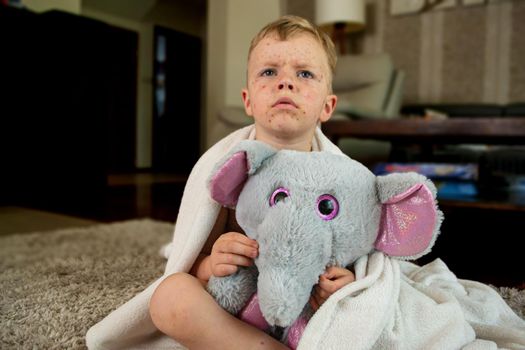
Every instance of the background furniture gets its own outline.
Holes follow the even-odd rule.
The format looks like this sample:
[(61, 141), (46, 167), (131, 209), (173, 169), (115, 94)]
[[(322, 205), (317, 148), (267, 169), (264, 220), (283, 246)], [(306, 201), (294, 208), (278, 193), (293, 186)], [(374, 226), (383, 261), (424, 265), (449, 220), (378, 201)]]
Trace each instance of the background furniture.
[(461, 104), (463, 103), (449, 104), (438, 103), (430, 104), (409, 104), (402, 107), (400, 112), (404, 115), (411, 115), (422, 116), (426, 114), (426, 111), (430, 110), (445, 114), (449, 117), (453, 118), (460, 117), (478, 118), (479, 117), (508, 117), (525, 116), (525, 103), (521, 102), (522, 103), (496, 104)]
[(138, 37), (135, 32), (121, 29), (84, 17), (58, 11), (52, 11), (39, 14), (28, 11), (0, 5), (0, 95), (2, 99), (0, 106), (0, 158), (3, 162), (0, 177), (0, 202), (4, 204), (71, 210), (75, 208), (97, 208), (103, 201), (109, 172), (134, 170), (135, 160), (137, 46)]
[(338, 101), (333, 118), (338, 119), (351, 117), (361, 119), (389, 119), (399, 117), (402, 100), (405, 75), (403, 71), (395, 68), (390, 56), (385, 53), (379, 54), (355, 55), (339, 56), (333, 82), (333, 90), (338, 97)]
[[(368, 119), (391, 119), (399, 117), (403, 94), (405, 75), (403, 71), (395, 68), (389, 54), (383, 53), (379, 54), (339, 56), (333, 83), (334, 92), (338, 97), (337, 105), (331, 120)], [(349, 137), (339, 137), (336, 142), (343, 152), (353, 158), (365, 164), (371, 164), (378, 161), (385, 160), (390, 152), (390, 143), (374, 140), (359, 140)]]
[[(420, 260), (426, 262), (438, 257), (442, 258), (449, 267), (460, 278), (472, 279), (499, 285), (523, 286), (525, 282), (522, 266), (522, 249), (516, 240), (524, 232), (525, 222), (525, 195), (521, 193), (488, 193), (475, 198), (438, 199), (445, 216), (441, 231), (432, 252)], [(525, 118), (509, 118), (458, 118), (443, 120), (406, 119), (384, 120), (364, 120), (330, 121), (322, 125), (324, 133), (335, 142), (342, 137), (348, 137), (385, 140), (395, 144), (414, 145), (432, 149), (432, 145), (443, 144), (476, 143), (488, 144), (525, 145)], [(396, 161), (395, 154), (391, 161)]]
[(365, 27), (366, 14), (364, 0), (354, 0), (350, 1), (342, 0), (334, 0), (328, 1), (316, 0), (315, 3), (316, 24), (323, 30), (330, 34), (333, 42), (339, 48), (339, 52), (343, 55), (347, 53), (346, 46), (347, 39), (346, 34), (359, 31)]
[(371, 138), (395, 142), (440, 144), (455, 143), (517, 144), (525, 144), (525, 118), (512, 118), (459, 118), (440, 120), (425, 120), (421, 118), (386, 120), (341, 120), (329, 121), (323, 124), (323, 131), (327, 137), (336, 142), (342, 137), (349, 136), (357, 138)]

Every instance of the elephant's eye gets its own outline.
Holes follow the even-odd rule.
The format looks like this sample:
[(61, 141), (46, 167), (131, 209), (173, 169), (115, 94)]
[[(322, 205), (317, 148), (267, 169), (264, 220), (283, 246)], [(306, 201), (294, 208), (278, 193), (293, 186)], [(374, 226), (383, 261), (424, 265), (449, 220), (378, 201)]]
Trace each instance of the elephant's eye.
[(283, 187), (279, 187), (273, 192), (270, 198), (270, 206), (273, 206), (280, 201), (287, 197), (289, 197), (289, 190)]
[(325, 194), (320, 196), (317, 200), (316, 213), (324, 220), (331, 220), (337, 216), (339, 210), (339, 206), (338, 202), (334, 196), (327, 194)]

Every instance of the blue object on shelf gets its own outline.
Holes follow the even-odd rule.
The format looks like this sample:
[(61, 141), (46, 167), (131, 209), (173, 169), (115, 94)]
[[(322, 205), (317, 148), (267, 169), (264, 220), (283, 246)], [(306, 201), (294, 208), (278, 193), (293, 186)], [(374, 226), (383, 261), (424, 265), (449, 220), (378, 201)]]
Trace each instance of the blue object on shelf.
[(435, 182), (438, 191), (437, 196), (439, 198), (447, 198), (451, 199), (462, 198), (472, 198), (477, 196), (478, 192), (477, 188), (475, 184), (471, 182), (442, 181), (444, 182)]
[(478, 165), (469, 163), (464, 164), (442, 163), (379, 163), (374, 168), (373, 172), (377, 175), (384, 175), (392, 173), (415, 172), (432, 179), (443, 179), (466, 180), (473, 181), (478, 178)]

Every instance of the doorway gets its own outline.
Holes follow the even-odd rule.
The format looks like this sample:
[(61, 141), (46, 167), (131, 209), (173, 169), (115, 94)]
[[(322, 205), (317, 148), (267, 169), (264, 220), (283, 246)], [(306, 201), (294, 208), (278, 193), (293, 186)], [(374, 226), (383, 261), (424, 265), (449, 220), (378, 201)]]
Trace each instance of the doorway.
[(202, 44), (201, 38), (159, 26), (155, 26), (154, 31), (153, 126), (153, 169), (157, 172), (165, 172), (181, 174), (188, 174), (199, 157), (200, 153), (201, 77)]

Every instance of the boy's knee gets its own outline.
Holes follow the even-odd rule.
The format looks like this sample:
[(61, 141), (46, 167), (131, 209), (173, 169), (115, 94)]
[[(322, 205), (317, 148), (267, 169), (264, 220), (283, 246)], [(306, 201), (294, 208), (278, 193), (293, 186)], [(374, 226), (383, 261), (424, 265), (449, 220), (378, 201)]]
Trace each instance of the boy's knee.
[(203, 287), (195, 277), (185, 273), (176, 273), (163, 280), (155, 290), (150, 301), (149, 310), (151, 318), (155, 326), (161, 331), (172, 337), (179, 338), (185, 338), (188, 332), (188, 327), (191, 316), (192, 305), (195, 301), (195, 297), (198, 293), (196, 288), (202, 289)]

